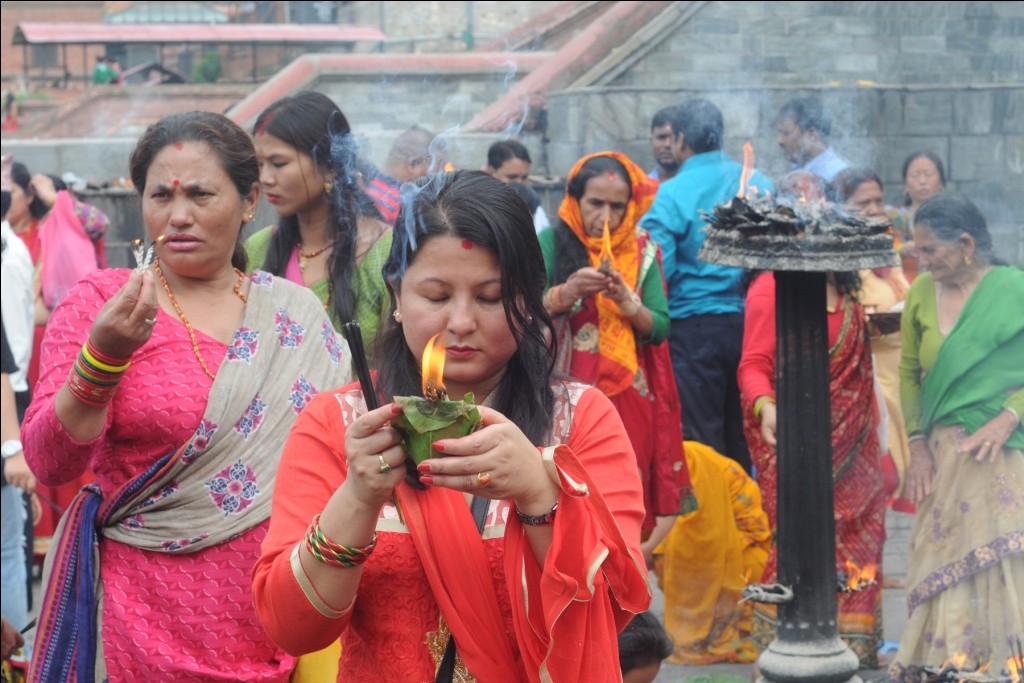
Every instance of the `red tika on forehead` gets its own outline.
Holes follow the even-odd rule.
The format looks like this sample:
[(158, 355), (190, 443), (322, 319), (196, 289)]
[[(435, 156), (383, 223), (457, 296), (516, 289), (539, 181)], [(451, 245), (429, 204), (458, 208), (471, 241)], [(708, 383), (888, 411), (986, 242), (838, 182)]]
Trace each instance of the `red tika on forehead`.
[(184, 143), (179, 141), (174, 143), (175, 148), (180, 151), (184, 149)]
[(177, 186), (180, 184), (180, 180), (176, 178), (172, 180), (172, 184), (173, 186)]
[(255, 135), (260, 136), (266, 134), (266, 130), (272, 121), (276, 116), (278, 112), (274, 111), (267, 116), (261, 123), (255, 132)]
[(467, 239), (463, 239), (461, 243), (462, 248), (469, 250), (473, 248), (474, 244), (471, 240)]

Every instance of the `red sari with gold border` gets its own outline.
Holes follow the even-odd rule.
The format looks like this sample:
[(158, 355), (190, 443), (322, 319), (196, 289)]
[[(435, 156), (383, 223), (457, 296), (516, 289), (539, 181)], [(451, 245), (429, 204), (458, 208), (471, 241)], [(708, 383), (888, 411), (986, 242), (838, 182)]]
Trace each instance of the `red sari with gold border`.
[[(828, 312), (830, 386), (837, 573), (847, 571), (847, 560), (862, 568), (872, 564), (880, 569), (885, 538), (885, 498), (877, 424), (879, 418), (875, 401), (871, 355), (862, 308), (848, 296), (840, 296), (834, 311)], [(747, 299), (743, 351), (738, 376), (743, 401), (745, 430), (763, 497), (763, 504), (774, 530), (776, 523), (777, 497), (777, 453), (761, 437), (759, 421), (753, 417), (752, 404), (759, 395), (775, 395), (775, 296), (774, 277), (767, 273), (758, 277), (750, 288)], [(877, 650), (881, 637), (882, 576), (879, 570), (876, 584), (858, 592), (839, 593), (838, 612), (839, 634), (859, 657), (862, 666), (874, 669), (878, 665)], [(776, 622), (774, 606), (756, 605), (753, 638), (763, 648), (774, 638)], [(775, 580), (777, 564), (776, 548), (772, 550), (762, 580), (767, 583)]]

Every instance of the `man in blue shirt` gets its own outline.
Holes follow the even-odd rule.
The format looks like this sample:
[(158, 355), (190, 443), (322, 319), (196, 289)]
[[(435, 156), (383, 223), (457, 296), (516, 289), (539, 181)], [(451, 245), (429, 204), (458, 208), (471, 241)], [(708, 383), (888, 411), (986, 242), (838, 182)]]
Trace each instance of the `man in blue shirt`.
[[(685, 439), (699, 441), (730, 457), (750, 471), (750, 458), (744, 434), (736, 374), (742, 348), (744, 293), (743, 269), (707, 263), (697, 258), (705, 237), (705, 223), (698, 210), (711, 212), (715, 206), (738, 194), (742, 167), (721, 150), (724, 128), (721, 111), (708, 100), (692, 99), (679, 106), (672, 119), (674, 157), (682, 165), (676, 176), (661, 185), (652, 206), (640, 223), (662, 247), (671, 323), (670, 346), (677, 387), (681, 401)], [(766, 176), (754, 171), (749, 183), (761, 192), (775, 190)]]
[(830, 183), (838, 173), (848, 167), (849, 163), (839, 155), (829, 143), (832, 121), (817, 98), (810, 97), (791, 100), (783, 106), (776, 118), (777, 141), (786, 156), (793, 163), (792, 170), (807, 170), (821, 177), (826, 183)]

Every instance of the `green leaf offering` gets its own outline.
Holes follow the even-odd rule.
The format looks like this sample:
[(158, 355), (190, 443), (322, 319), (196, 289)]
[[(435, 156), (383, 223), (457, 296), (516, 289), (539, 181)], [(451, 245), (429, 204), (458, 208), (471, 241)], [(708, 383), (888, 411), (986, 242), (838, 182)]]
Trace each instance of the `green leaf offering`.
[(459, 401), (442, 400), (434, 401), (414, 396), (395, 396), (394, 401), (401, 409), (401, 413), (391, 420), (391, 425), (402, 434), (402, 445), (407, 454), (418, 464), (434, 456), (431, 446), (435, 441), (450, 438), (458, 438), (470, 434), (480, 426), (482, 419), (476, 406), (473, 402), (474, 398), (471, 392), (466, 394), (465, 400)]

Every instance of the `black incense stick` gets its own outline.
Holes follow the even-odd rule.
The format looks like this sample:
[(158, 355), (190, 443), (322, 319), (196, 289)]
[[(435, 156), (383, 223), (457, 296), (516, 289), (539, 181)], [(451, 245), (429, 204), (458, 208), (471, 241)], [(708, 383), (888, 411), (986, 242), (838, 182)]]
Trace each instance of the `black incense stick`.
[(357, 321), (349, 321), (344, 324), (347, 339), (353, 358), (353, 362), (368, 410), (373, 410), (379, 407), (379, 401), (371, 378), (363, 341), (360, 325)]
[[(368, 409), (373, 410), (379, 407), (379, 401), (371, 378), (363, 341), (360, 325), (357, 321), (349, 321), (344, 324), (345, 333), (353, 356), (353, 363), (359, 380), (362, 393)], [(407, 471), (406, 480), (413, 487), (422, 490), (426, 488), (419, 480), (419, 473), (416, 467), (416, 463), (407, 455), (404, 463)]]

